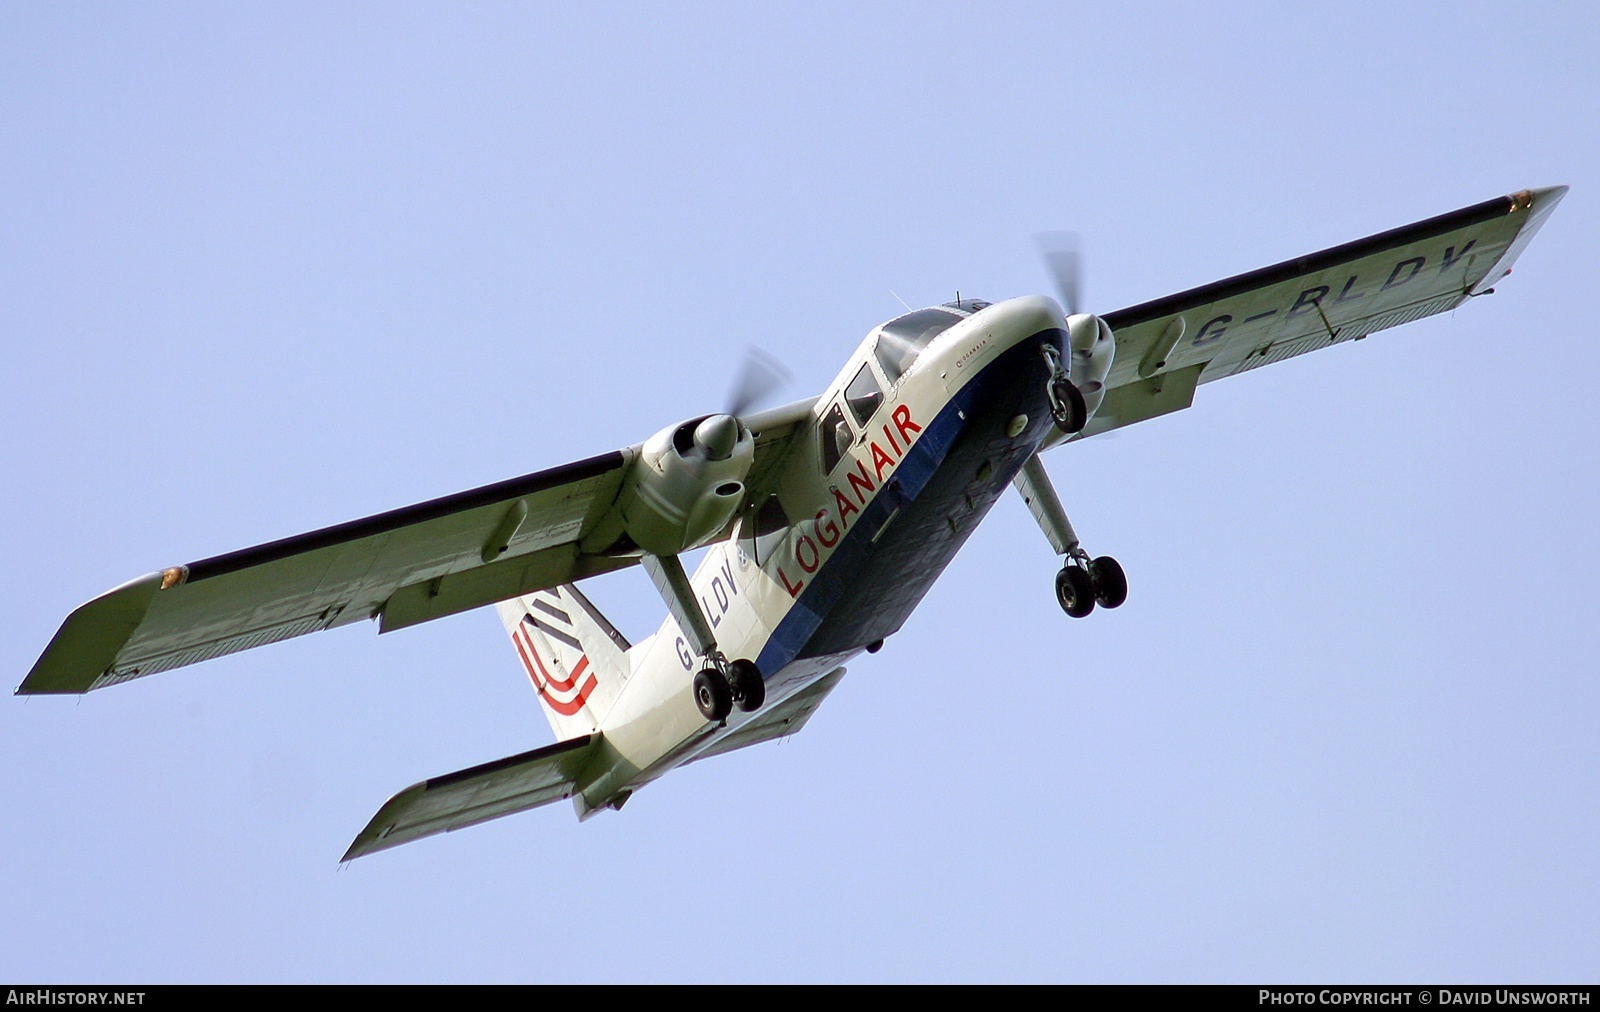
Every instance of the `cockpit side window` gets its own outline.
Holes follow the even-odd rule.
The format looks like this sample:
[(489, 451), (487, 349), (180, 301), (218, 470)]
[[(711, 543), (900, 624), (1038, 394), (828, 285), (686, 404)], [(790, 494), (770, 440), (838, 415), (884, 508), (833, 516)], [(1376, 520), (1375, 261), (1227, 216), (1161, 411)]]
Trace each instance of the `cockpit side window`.
[(931, 308), (904, 315), (883, 325), (873, 350), (888, 380), (894, 384), (909, 369), (919, 353), (939, 334), (964, 319), (960, 314), (941, 309)]
[(848, 451), (854, 436), (852, 429), (846, 420), (842, 406), (839, 402), (835, 402), (822, 420), (819, 429), (819, 437), (821, 444), (823, 474), (831, 473)]
[(864, 364), (846, 389), (845, 397), (858, 424), (864, 427), (883, 400), (883, 394), (868, 364)]

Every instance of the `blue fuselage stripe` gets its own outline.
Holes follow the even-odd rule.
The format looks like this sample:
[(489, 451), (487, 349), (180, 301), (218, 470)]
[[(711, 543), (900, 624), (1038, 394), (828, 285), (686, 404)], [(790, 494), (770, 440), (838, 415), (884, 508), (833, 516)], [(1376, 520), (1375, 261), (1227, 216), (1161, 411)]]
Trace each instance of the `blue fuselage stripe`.
[(872, 543), (872, 538), (897, 508), (904, 508), (917, 501), (973, 418), (979, 394), (998, 371), (1018, 368), (1013, 354), (1004, 354), (971, 378), (950, 400), (910, 447), (892, 475), (861, 508), (861, 514), (842, 537), (839, 544), (811, 578), (767, 640), (755, 662), (765, 679), (773, 677), (800, 654), (842, 595), (845, 580), (856, 574)]

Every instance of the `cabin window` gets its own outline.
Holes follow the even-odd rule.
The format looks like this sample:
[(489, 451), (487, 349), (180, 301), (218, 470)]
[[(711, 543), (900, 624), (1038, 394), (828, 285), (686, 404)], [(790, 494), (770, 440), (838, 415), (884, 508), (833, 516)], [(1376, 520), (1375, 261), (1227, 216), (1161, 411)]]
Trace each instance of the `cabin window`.
[(943, 309), (931, 308), (914, 312), (895, 319), (883, 325), (873, 350), (889, 382), (894, 383), (909, 369), (919, 353), (938, 335), (963, 319), (962, 315)]
[(822, 457), (822, 469), (825, 474), (831, 473), (848, 451), (853, 440), (853, 432), (845, 417), (842, 405), (836, 401), (823, 419), (819, 429)]
[(790, 521), (776, 494), (769, 496), (761, 506), (748, 517), (745, 529), (751, 544), (751, 550), (757, 566), (762, 566), (776, 553), (789, 533)]
[(845, 397), (858, 424), (864, 427), (883, 400), (883, 394), (869, 365), (864, 364), (846, 389)]

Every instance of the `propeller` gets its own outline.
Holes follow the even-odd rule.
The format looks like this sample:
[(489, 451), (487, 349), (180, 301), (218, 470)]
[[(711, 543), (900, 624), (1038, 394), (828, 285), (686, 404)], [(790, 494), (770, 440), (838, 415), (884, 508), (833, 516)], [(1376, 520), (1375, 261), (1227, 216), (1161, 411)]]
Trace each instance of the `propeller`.
[(1081, 239), (1077, 233), (1061, 231), (1036, 233), (1035, 240), (1060, 294), (1063, 309), (1068, 316), (1083, 312), (1083, 293)]
[[(1087, 313), (1084, 294), (1082, 241), (1078, 233), (1059, 231), (1037, 233), (1034, 238), (1059, 293), (1061, 305), (1067, 317), (1067, 347), (1063, 349), (1070, 360), (1061, 364), (1068, 369), (1070, 392), (1066, 398), (1080, 402), (1081, 416), (1085, 421), (1097, 412), (1105, 395), (1105, 386), (1116, 354), (1115, 338), (1105, 321)], [(1058, 425), (1068, 432), (1079, 431), (1083, 423), (1078, 421), (1076, 429), (1058, 417)]]
[(791, 379), (791, 372), (773, 356), (754, 346), (747, 346), (746, 351), (734, 383), (730, 391), (725, 414), (741, 417), (765, 402)]

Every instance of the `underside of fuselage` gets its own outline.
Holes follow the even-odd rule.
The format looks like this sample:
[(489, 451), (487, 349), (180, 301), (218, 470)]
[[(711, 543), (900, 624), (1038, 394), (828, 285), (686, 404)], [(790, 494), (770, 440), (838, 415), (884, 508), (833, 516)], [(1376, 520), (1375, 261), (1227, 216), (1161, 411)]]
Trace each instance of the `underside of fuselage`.
[[(633, 791), (682, 763), (725, 749), (771, 708), (788, 706), (832, 674), (835, 681), (849, 657), (898, 631), (971, 533), (1054, 428), (1047, 388), (1051, 368), (1041, 349), (1048, 343), (1060, 354), (1067, 345), (1066, 331), (1048, 326), (1009, 346), (952, 392), (871, 496), (822, 565), (816, 569), (752, 658), (767, 686), (767, 704), (754, 714), (733, 713), (720, 723), (683, 723), (687, 735), (653, 757), (603, 741), (600, 757), (590, 766), (575, 800), (580, 817), (617, 804)], [(878, 408), (886, 414), (893, 412), (893, 400)], [(622, 728), (608, 728), (607, 739), (622, 733)], [(941, 383), (943, 372), (925, 375)]]
[[(1065, 348), (1065, 332), (1054, 329), (1039, 332), (1004, 352), (957, 392), (922, 435), (897, 472), (870, 503), (814, 583), (803, 594), (805, 609), (823, 617), (795, 656), (803, 659), (851, 653), (898, 631), (931, 586), (1049, 432), (1052, 424), (1046, 387), (1049, 373), (1041, 345)], [(1007, 432), (1018, 416), (1027, 416), (1021, 432)]]

